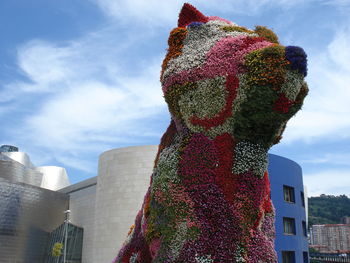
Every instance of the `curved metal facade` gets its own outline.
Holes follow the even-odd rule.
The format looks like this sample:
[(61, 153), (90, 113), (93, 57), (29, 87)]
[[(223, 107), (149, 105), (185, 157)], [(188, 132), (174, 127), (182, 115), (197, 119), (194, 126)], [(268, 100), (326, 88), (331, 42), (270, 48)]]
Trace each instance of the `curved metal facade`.
[(36, 186), (40, 187), (42, 180), (43, 174), (33, 169), (28, 167), (17, 161), (12, 159), (11, 156), (7, 155), (7, 153), (0, 153), (0, 178), (3, 178), (11, 182), (17, 183), (18, 182)]
[(65, 169), (61, 167), (53, 166), (47, 166), (35, 167), (31, 162), (29, 157), (26, 153), (20, 152), (0, 152), (0, 177), (4, 178), (11, 182), (19, 182), (28, 184), (44, 188), (51, 190), (57, 190), (69, 186), (70, 182), (67, 174)]
[(61, 167), (53, 166), (43, 166), (39, 167), (36, 167), (35, 170), (43, 174), (43, 175), (40, 187), (52, 190), (56, 190), (61, 189), (70, 185), (69, 179), (65, 169)]
[(22, 152), (2, 152), (2, 154), (7, 156), (13, 160), (16, 161), (29, 168), (33, 168), (34, 166), (31, 162), (30, 158), (29, 157), (26, 153)]
[[(283, 263), (282, 253), (290, 253), (294, 254), (294, 262), (299, 263), (308, 262), (308, 245), (306, 233), (306, 219), (305, 206), (304, 191), (301, 167), (293, 161), (283, 157), (271, 154), (269, 154), (269, 167), (268, 167), (271, 185), (271, 197), (276, 210), (276, 217), (275, 221), (276, 231), (276, 237), (275, 246), (278, 256), (278, 262)], [(294, 219), (294, 233), (288, 233), (288, 223), (293, 222)]]
[(158, 146), (137, 146), (115, 149), (100, 154), (97, 182), (95, 210), (94, 238), (93, 253), (93, 260), (90, 262), (111, 262), (126, 236), (130, 226), (134, 223), (134, 218), (142, 204), (143, 198), (147, 191), (151, 174), (153, 169), (154, 160), (157, 152)]
[(16, 183), (10, 182), (0, 177), (0, 256), (1, 254), (0, 262), (33, 263), (43, 262), (46, 246), (48, 241), (49, 233), (64, 221), (64, 216), (63, 211), (68, 210), (69, 197), (64, 194), (21, 183)]
[[(33, 263), (38, 263), (43, 262), (50, 232), (58, 226), (64, 221), (64, 216), (63, 211), (68, 210), (69, 199), (68, 195), (40, 188), (45, 182), (44, 187), (48, 188), (53, 186), (65, 186), (68, 179), (64, 169), (57, 167), (54, 169), (40, 169), (36, 170), (32, 164), (28, 155), (22, 152), (13, 152), (0, 152), (0, 262)], [(3, 147), (6, 151), (8, 147)]]

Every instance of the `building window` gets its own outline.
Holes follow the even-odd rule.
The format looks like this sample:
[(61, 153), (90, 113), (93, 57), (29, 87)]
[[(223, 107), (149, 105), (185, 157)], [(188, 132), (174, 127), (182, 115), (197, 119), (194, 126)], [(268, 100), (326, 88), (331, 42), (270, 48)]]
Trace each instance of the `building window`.
[(308, 252), (303, 252), (303, 263), (309, 263), (309, 259)]
[(282, 251), (282, 263), (295, 263), (295, 252), (293, 251)]
[(295, 201), (294, 188), (289, 186), (284, 185), (283, 188), (284, 195), (284, 199), (286, 202), (295, 203)]
[(295, 219), (293, 218), (284, 217), (283, 220), (284, 234), (293, 235), (297, 234), (296, 233), (295, 228)]
[(300, 194), (301, 192), (301, 198), (302, 206), (305, 207), (305, 199), (304, 192), (301, 191)]
[(305, 221), (302, 221), (302, 227), (304, 236), (308, 237), (307, 236), (307, 232), (306, 223)]

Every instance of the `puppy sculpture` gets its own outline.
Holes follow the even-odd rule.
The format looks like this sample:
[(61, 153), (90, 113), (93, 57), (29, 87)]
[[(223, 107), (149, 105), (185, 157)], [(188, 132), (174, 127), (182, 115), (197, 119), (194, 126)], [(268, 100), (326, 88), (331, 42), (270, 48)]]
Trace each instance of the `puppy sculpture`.
[(277, 262), (274, 246), (274, 211), (270, 198), (269, 180), (267, 172), (267, 151), (274, 144), (278, 143), (288, 120), (299, 110), (308, 91), (304, 78), (306, 74), (306, 55), (302, 49), (294, 46), (281, 47), (275, 34), (268, 28), (257, 26), (253, 31), (218, 17), (207, 17), (189, 4), (184, 4), (179, 16), (178, 27), (170, 32), (168, 51), (162, 65), (161, 80), (164, 96), (171, 114), (171, 123), (161, 140), (149, 188), (141, 208), (125, 242), (114, 262), (119, 263), (176, 263)]

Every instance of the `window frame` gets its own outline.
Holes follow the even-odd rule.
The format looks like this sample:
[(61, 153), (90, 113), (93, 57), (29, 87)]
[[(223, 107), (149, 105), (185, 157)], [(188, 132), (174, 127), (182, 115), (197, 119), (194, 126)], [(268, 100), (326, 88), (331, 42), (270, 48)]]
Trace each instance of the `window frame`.
[[(282, 251), (282, 263), (295, 263), (295, 251)], [(289, 258), (286, 258), (287, 257)]]
[(307, 251), (303, 251), (303, 263), (309, 263), (309, 253)]
[[(296, 235), (296, 227), (295, 220), (296, 222), (295, 218), (287, 217), (283, 217), (283, 234), (286, 235)], [(289, 227), (287, 229), (286, 224), (289, 223), (290, 223), (290, 227), (291, 231), (288, 231)]]
[(295, 204), (295, 188), (287, 185), (283, 185), (283, 197), (284, 201), (291, 204)]

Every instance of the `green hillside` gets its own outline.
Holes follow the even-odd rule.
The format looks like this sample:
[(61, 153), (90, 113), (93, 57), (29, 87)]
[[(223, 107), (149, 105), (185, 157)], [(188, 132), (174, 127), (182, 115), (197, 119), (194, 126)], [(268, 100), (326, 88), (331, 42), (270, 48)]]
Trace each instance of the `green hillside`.
[(309, 226), (316, 224), (334, 224), (341, 223), (341, 218), (345, 216), (350, 216), (350, 199), (345, 195), (336, 196), (330, 195), (322, 195), (318, 197), (312, 197), (308, 198), (309, 212)]

